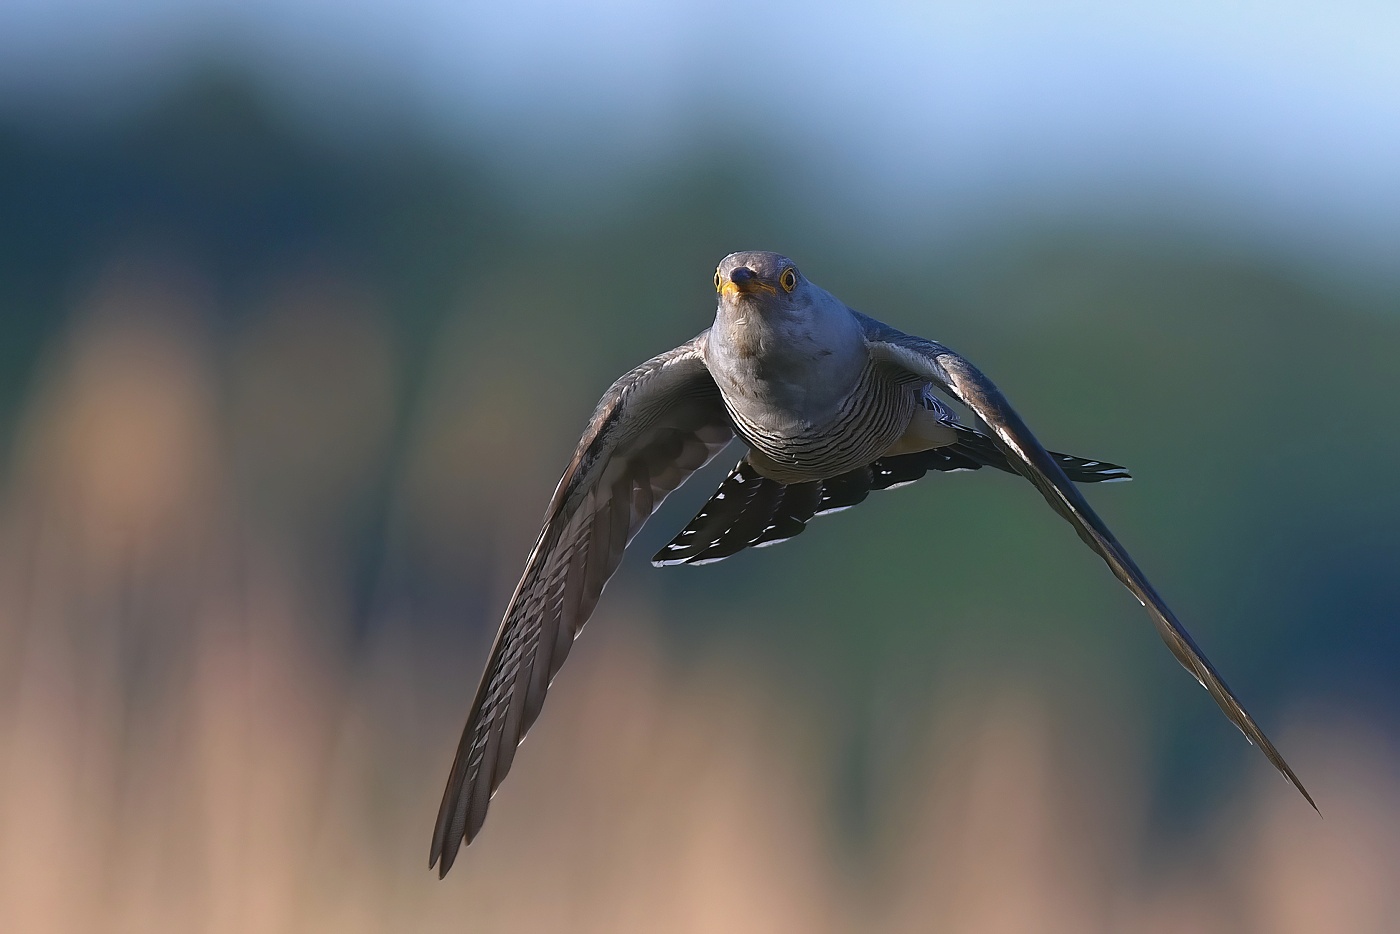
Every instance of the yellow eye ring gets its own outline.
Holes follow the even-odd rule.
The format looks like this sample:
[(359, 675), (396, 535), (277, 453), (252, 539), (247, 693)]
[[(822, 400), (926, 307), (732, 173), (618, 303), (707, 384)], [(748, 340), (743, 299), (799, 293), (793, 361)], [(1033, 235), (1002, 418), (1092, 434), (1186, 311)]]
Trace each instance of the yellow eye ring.
[(795, 289), (797, 282), (797, 273), (793, 267), (789, 267), (783, 271), (780, 277), (780, 284), (785, 291), (790, 293)]
[(714, 277), (714, 283), (716, 292), (720, 292), (722, 285), (722, 281), (720, 272), (717, 268)]

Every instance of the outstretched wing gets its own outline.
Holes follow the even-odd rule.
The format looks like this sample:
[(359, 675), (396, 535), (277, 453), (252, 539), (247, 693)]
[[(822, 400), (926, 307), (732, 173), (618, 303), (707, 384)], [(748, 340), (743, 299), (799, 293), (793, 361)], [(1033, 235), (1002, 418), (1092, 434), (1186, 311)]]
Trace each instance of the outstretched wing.
[(905, 334), (867, 316), (856, 314), (864, 328), (868, 346), (875, 358), (897, 366), (931, 381), (973, 411), (990, 429), (995, 443), (1015, 469), (1034, 484), (1051, 506), (1074, 527), (1080, 538), (1106, 562), (1114, 574), (1145, 606), (1159, 633), (1178, 660), (1206, 688), (1225, 714), (1316, 809), (1316, 804), (1281, 755), (1236, 698), (1179, 621), (1121, 545), (991, 381), (964, 358), (939, 343)]
[(619, 379), (602, 398), (553, 496), (542, 529), (499, 628), (451, 770), (435, 828), (430, 861), (445, 877), (464, 839), (469, 843), (483, 824), (491, 796), (508, 773), (517, 746), (538, 715), (547, 690), (632, 537), (663, 499), (730, 442), (733, 433), (717, 387), (700, 357), (704, 335), (646, 362)]

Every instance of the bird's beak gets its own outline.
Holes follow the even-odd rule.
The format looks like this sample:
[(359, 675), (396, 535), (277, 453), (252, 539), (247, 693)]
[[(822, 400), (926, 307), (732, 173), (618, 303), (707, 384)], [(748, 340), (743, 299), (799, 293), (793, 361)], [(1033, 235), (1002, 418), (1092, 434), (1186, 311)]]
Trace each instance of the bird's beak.
[(771, 295), (776, 293), (776, 287), (764, 281), (750, 268), (746, 266), (739, 266), (732, 270), (727, 280), (721, 288), (721, 295), (726, 298), (739, 294), (751, 294), (757, 292), (765, 292)]

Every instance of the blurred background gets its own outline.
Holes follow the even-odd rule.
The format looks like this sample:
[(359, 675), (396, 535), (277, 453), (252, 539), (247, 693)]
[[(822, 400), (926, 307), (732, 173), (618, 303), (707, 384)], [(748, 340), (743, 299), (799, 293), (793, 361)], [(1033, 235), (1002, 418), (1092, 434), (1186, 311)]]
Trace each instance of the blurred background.
[[(1383, 2), (981, 4), (513, 4), (10, 0), (0, 11), (0, 931), (1378, 932), (1400, 930), (1400, 432), (1395, 429), (1400, 291), (1400, 8)], [(798, 540), (712, 566), (654, 570), (646, 560), (713, 490), (714, 470), (674, 497), (641, 535), (560, 677), (480, 836), (444, 883), (426, 868), (437, 801), (487, 649), (553, 486), (597, 398), (620, 372), (709, 324), (714, 264), (730, 250), (778, 249), (855, 307), (961, 350), (997, 380), (1048, 446), (1129, 465), (1136, 481), (1087, 491), (1317, 798), (1321, 821), (1180, 670), (1138, 606), (1025, 482), (990, 473), (938, 475), (817, 523)]]

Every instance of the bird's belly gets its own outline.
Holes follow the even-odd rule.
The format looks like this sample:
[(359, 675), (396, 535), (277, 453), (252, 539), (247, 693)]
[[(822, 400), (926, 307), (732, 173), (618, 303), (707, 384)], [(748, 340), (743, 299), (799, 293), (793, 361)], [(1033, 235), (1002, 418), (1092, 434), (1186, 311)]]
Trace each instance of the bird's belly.
[(749, 460), (760, 474), (787, 484), (833, 477), (872, 463), (899, 441), (909, 424), (916, 404), (915, 391), (908, 385), (876, 378), (870, 371), (851, 394), (836, 407), (816, 418), (803, 418), (801, 414), (783, 406), (752, 399), (736, 402), (725, 399), (738, 434), (752, 449)]

